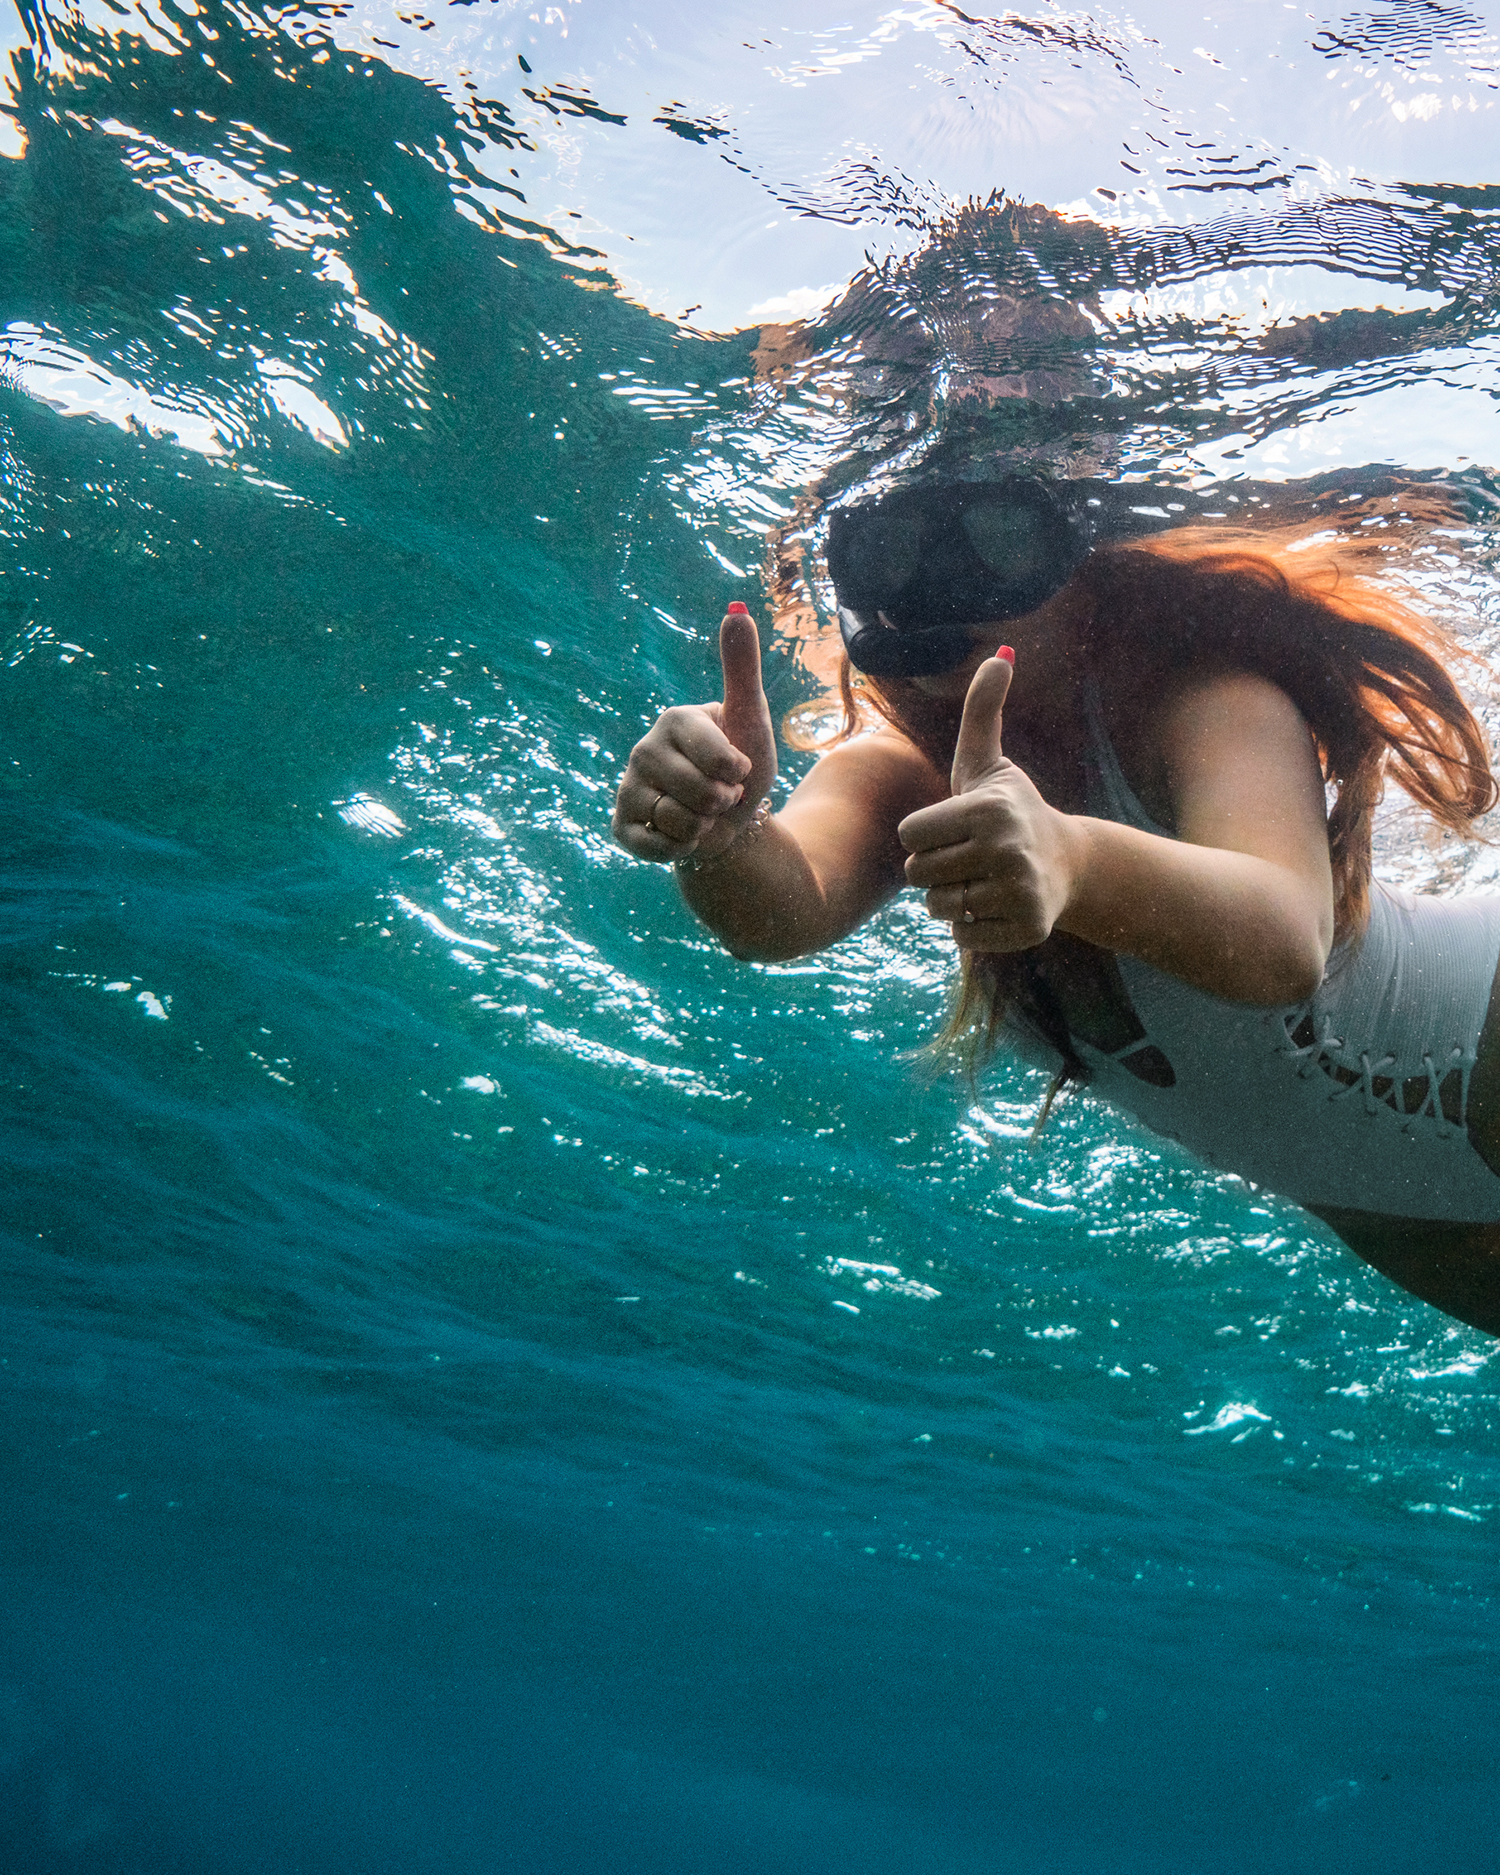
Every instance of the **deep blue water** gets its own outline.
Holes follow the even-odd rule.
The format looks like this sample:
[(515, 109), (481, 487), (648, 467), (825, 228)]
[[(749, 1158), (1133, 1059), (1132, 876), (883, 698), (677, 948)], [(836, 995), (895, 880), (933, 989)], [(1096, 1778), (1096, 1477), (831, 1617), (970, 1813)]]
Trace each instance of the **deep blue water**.
[[(761, 333), (881, 266), (945, 344), (942, 209), (992, 189), (1069, 213), (1019, 250), (960, 256), (971, 296), (993, 274), (1025, 314), (983, 368), (1030, 370), (1016, 450), (1225, 493), (1375, 465), (1466, 478), (1477, 520), (1409, 553), (1403, 570), (1480, 650), (1500, 617), (1484, 498), (1500, 487), (1494, 161), (1500, 21), (1456, 6), (1380, 5), (1345, 17), (1267, 4), (973, 17), (933, 4), (782, 15), (656, 7), (109, 5), (17, 15), (0, 187), (4, 1210), (0, 1866), (19, 1875), (537, 1871), (1119, 1875), (1485, 1869), (1497, 1829), (1495, 1344), (1392, 1290), (1289, 1204), (1217, 1177), (1082, 1099), (1026, 1146), (1038, 1078), (1002, 1061), (974, 1100), (906, 1059), (941, 1019), (950, 955), (913, 901), (821, 960), (787, 969), (737, 966), (697, 930), (665, 877), (610, 848), (607, 806), (630, 745), (666, 701), (714, 694), (713, 628), (731, 597), (757, 608), (767, 532), (862, 433), (840, 388), (861, 334), (825, 333), (813, 368), (773, 384), (751, 359)], [(1382, 831), (1382, 869), (1444, 891), (1494, 876), (1489, 855), (1428, 847), (1398, 812)], [(816, 693), (802, 650), (768, 633), (767, 680), (778, 712)], [(1046, 299), (1087, 308), (1087, 357), (1032, 317)]]

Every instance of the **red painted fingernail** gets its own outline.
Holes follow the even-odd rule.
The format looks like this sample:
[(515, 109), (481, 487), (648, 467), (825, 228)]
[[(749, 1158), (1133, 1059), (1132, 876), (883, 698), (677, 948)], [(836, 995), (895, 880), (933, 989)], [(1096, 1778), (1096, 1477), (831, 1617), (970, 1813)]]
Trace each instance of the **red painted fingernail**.
[(745, 603), (736, 601), (730, 603), (727, 607), (727, 613), (732, 614), (744, 614), (748, 615), (749, 609)]
[(1002, 644), (996, 651), (995, 656), (998, 660), (1003, 660), (1014, 667), (1015, 661), (1015, 653), (1012, 647)]

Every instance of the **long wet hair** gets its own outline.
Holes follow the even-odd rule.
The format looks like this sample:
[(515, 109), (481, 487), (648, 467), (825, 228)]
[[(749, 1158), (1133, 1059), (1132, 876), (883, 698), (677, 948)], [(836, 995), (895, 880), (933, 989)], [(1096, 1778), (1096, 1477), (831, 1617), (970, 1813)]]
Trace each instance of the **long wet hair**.
[[(1310, 726), (1332, 802), (1328, 825), (1334, 891), (1336, 941), (1358, 938), (1369, 919), (1373, 816), (1390, 777), (1441, 826), (1463, 837), (1500, 796), (1483, 731), (1450, 675), (1446, 661), (1462, 653), (1431, 621), (1359, 570), (1380, 548), (1373, 539), (1264, 533), (1192, 525), (1126, 545), (1097, 548), (1075, 576), (1085, 653), (1106, 635), (1146, 672), (1166, 679), (1190, 670), (1248, 671), (1267, 678), (1287, 693)], [(965, 953), (956, 998), (935, 1050), (956, 1055), (972, 1075), (993, 1051), (1006, 1019), (1018, 1020), (1058, 1052), (1064, 1080), (1088, 1079), (1056, 995), (1036, 952)], [(838, 739), (854, 733), (867, 709), (907, 736), (945, 776), (951, 766), (962, 709), (961, 700), (934, 698), (906, 679), (857, 679), (845, 658), (837, 676), (844, 714)]]

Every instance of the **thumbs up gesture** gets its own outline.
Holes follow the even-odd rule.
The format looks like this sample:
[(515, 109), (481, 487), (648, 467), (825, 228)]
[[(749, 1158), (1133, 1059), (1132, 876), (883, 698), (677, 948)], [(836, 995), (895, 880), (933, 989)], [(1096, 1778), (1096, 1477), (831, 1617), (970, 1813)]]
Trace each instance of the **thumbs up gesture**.
[(762, 682), (758, 633), (746, 606), (736, 603), (722, 621), (719, 646), (723, 681), (722, 701), (668, 708), (633, 750), (616, 797), (612, 827), (615, 839), (632, 855), (648, 861), (674, 861), (695, 853), (709, 859), (729, 845), (753, 814), (777, 774), (775, 734)]
[(1072, 896), (1078, 861), (1071, 819), (1049, 806), (1024, 771), (1002, 753), (1002, 713), (1013, 679), (1013, 653), (1004, 648), (981, 664), (968, 690), (952, 766), (950, 798), (915, 812), (900, 823), (898, 834), (909, 855), (905, 868), (908, 884), (925, 888), (928, 913), (952, 924), (955, 940), (962, 949), (1008, 952), (1031, 949), (1048, 937)]

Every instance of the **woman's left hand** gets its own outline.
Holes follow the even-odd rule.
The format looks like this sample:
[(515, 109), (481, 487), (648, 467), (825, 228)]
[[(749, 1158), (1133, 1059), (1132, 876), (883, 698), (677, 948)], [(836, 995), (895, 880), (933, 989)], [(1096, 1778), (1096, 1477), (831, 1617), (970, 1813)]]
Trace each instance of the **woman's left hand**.
[(968, 691), (954, 758), (951, 798), (908, 815), (897, 830), (910, 855), (904, 867), (908, 884), (925, 888), (928, 913), (952, 924), (955, 940), (961, 949), (997, 952), (1025, 951), (1045, 941), (1070, 902), (1082, 857), (1080, 837), (1071, 818), (1050, 807), (1023, 770), (1002, 754), (1002, 711), (1013, 674), (1011, 663), (997, 655), (980, 665)]

